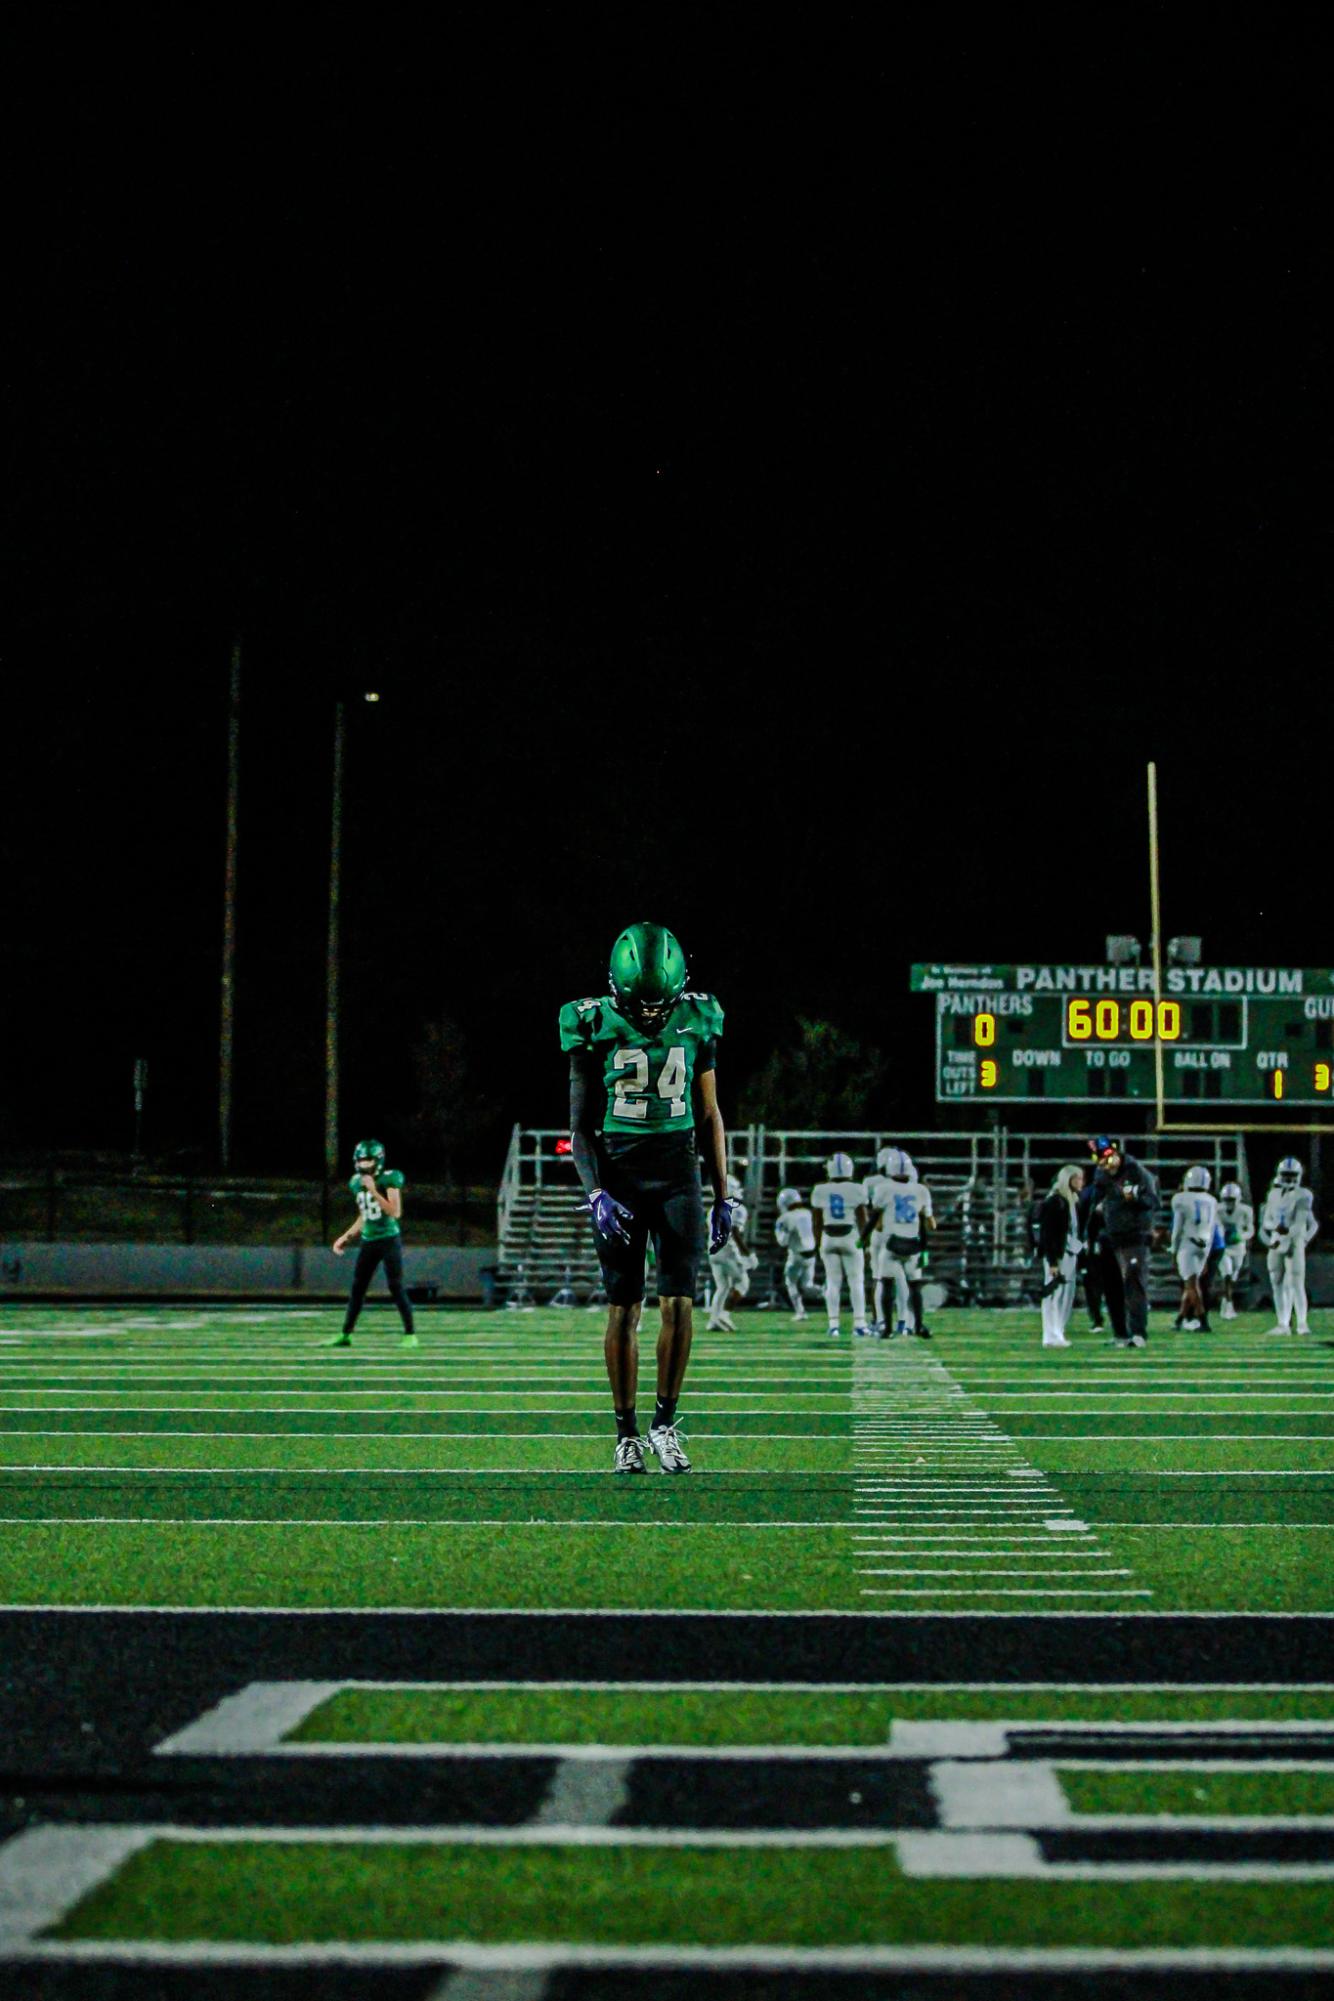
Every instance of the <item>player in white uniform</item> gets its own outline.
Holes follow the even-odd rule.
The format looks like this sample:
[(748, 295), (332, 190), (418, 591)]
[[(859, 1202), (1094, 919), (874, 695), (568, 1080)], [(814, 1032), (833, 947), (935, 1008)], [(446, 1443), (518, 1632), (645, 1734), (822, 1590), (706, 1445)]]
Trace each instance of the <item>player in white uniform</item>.
[(1180, 1191), (1172, 1197), (1172, 1228), (1170, 1246), (1182, 1283), (1182, 1297), (1174, 1328), (1210, 1331), (1205, 1276), (1212, 1251), (1218, 1203), (1210, 1191), (1211, 1178), (1208, 1168), (1198, 1164), (1188, 1168)]
[(1251, 1205), (1242, 1201), (1242, 1190), (1236, 1182), (1227, 1182), (1220, 1189), (1218, 1216), (1217, 1221), (1223, 1232), (1224, 1244), (1219, 1269), (1223, 1285), (1223, 1297), (1220, 1312), (1222, 1320), (1231, 1320), (1237, 1317), (1233, 1296), (1234, 1285), (1244, 1269), (1250, 1245), (1255, 1233), (1254, 1211)]
[(867, 1223), (866, 1188), (855, 1176), (853, 1159), (844, 1152), (837, 1152), (826, 1162), (826, 1179), (812, 1190), (811, 1203), (815, 1241), (823, 1262), (830, 1337), (839, 1337), (842, 1285), (847, 1278), (856, 1336), (869, 1336), (872, 1330), (866, 1325), (864, 1237)]
[(927, 1234), (936, 1228), (930, 1192), (920, 1180), (911, 1157), (900, 1148), (886, 1148), (876, 1158), (882, 1172), (867, 1189), (871, 1208), (870, 1241), (876, 1247), (877, 1311), (885, 1331), (889, 1334), (886, 1283), (892, 1283), (894, 1292), (894, 1332), (931, 1339), (925, 1320), (920, 1258)]
[(795, 1189), (783, 1189), (777, 1197), (778, 1213), (775, 1224), (775, 1239), (785, 1254), (784, 1285), (792, 1305), (794, 1320), (804, 1320), (807, 1316), (803, 1294), (814, 1286), (816, 1242), (811, 1212)]
[(1276, 1325), (1269, 1332), (1287, 1334), (1295, 1308), (1298, 1334), (1309, 1334), (1308, 1305), (1305, 1282), (1306, 1247), (1318, 1229), (1310, 1191), (1301, 1186), (1302, 1165), (1294, 1156), (1282, 1158), (1262, 1209), (1258, 1234), (1268, 1250), (1268, 1271), (1274, 1298)]
[(736, 1177), (729, 1175), (727, 1179), (727, 1198), (732, 1206), (732, 1232), (727, 1242), (717, 1254), (710, 1253), (709, 1262), (712, 1280), (707, 1326), (710, 1331), (735, 1331), (735, 1325), (727, 1309), (734, 1298), (739, 1301), (747, 1296), (750, 1288), (750, 1273), (758, 1260), (748, 1251), (746, 1240), (747, 1210), (743, 1199), (744, 1189)]

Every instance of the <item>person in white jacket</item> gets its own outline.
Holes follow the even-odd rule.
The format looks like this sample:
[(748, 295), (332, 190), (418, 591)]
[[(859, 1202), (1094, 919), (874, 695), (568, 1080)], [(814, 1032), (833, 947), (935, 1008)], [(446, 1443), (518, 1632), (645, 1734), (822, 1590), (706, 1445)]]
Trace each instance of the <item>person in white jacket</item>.
[(1076, 1286), (1076, 1263), (1081, 1246), (1077, 1202), (1085, 1179), (1081, 1165), (1070, 1165), (1060, 1169), (1040, 1210), (1038, 1231), (1044, 1281), (1041, 1298), (1043, 1346), (1061, 1348), (1070, 1346), (1065, 1330), (1071, 1314)]
[(1277, 1322), (1269, 1333), (1289, 1334), (1295, 1308), (1297, 1334), (1309, 1334), (1308, 1305), (1305, 1280), (1306, 1248), (1318, 1229), (1311, 1192), (1302, 1186), (1302, 1165), (1293, 1155), (1281, 1159), (1261, 1213), (1259, 1235), (1268, 1252), (1267, 1262)]

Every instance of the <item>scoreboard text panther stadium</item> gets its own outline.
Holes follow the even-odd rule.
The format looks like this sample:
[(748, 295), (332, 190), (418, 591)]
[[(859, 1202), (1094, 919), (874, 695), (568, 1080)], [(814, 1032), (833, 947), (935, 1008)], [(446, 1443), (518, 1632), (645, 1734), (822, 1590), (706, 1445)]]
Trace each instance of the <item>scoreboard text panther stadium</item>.
[(1334, 1103), (1334, 971), (1313, 969), (1168, 966), (1156, 997), (1152, 968), (1126, 965), (914, 965), (911, 989), (933, 996), (936, 1012), (936, 1096), (938, 1101), (1050, 1102), (1155, 1098), (1155, 1051), (1162, 1049), (1165, 1099), (1170, 1102), (1318, 1105)]

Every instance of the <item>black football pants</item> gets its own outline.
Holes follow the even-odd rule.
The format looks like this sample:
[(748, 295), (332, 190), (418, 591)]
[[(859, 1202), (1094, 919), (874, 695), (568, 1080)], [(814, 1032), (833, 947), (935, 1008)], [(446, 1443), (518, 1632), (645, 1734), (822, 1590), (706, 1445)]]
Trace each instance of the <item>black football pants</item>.
[(1103, 1250), (1107, 1305), (1114, 1332), (1118, 1338), (1147, 1337), (1149, 1305), (1147, 1289), (1150, 1253), (1149, 1242), (1113, 1243), (1104, 1241)]
[(350, 1334), (355, 1326), (374, 1272), (383, 1263), (389, 1292), (401, 1316), (405, 1333), (410, 1334), (414, 1331), (412, 1307), (403, 1284), (402, 1244), (399, 1236), (362, 1243), (357, 1256), (343, 1329), (344, 1334)]

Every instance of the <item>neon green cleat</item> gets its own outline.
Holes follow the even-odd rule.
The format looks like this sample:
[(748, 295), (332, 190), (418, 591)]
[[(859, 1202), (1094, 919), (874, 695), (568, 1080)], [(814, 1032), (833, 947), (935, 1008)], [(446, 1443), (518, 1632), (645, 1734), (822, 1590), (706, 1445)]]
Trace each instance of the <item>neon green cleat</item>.
[(401, 1338), (400, 1345), (401, 1349), (417, 1349), (420, 1345), (419, 1337), (414, 1334), (406, 1334)]
[(347, 1333), (341, 1333), (335, 1336), (324, 1339), (317, 1344), (320, 1348), (351, 1347), (351, 1335)]

